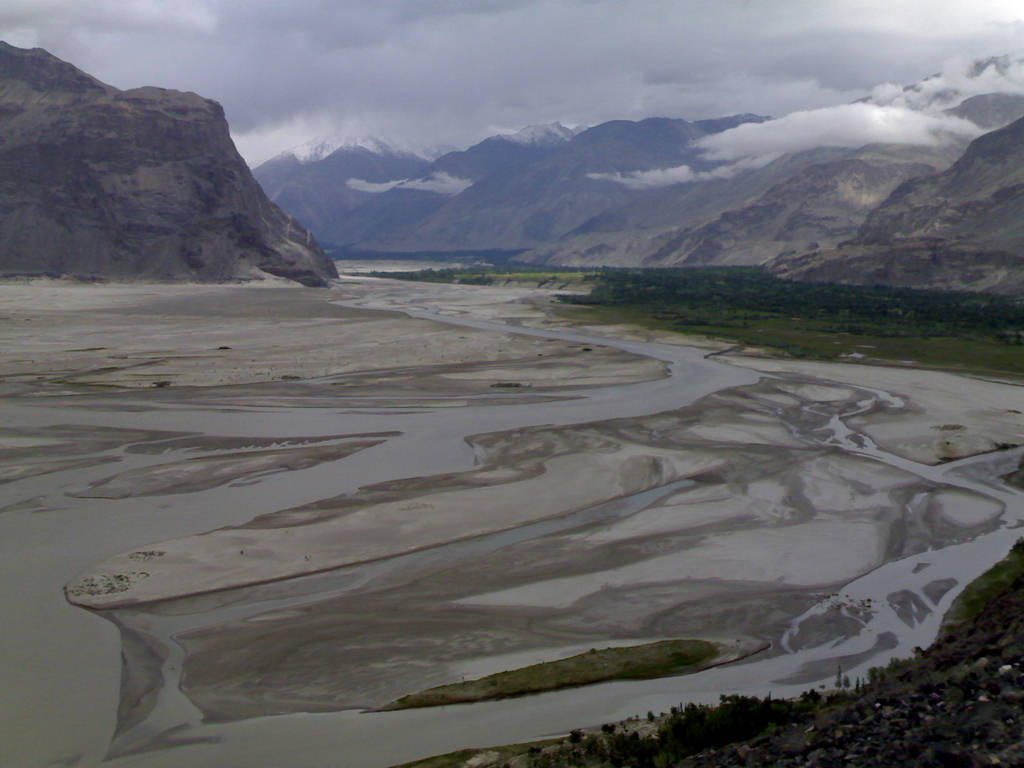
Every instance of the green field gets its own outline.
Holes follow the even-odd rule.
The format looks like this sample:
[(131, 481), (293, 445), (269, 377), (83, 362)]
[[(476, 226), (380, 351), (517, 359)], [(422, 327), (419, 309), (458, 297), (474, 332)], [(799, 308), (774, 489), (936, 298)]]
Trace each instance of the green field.
[(441, 686), (403, 696), (382, 709), (389, 710), (435, 706), (503, 698), (619, 679), (645, 679), (685, 673), (704, 667), (719, 655), (719, 647), (707, 641), (680, 639), (623, 647), (596, 649), (564, 659), (497, 673), (478, 679)]
[(1024, 375), (1024, 347), (1002, 341), (995, 337), (972, 334), (957, 336), (925, 335), (888, 335), (829, 330), (826, 324), (805, 320), (771, 317), (737, 323), (696, 322), (691, 319), (676, 317), (668, 312), (633, 306), (597, 306), (566, 308), (567, 316), (580, 322), (603, 324), (627, 323), (652, 329), (704, 336), (747, 346), (770, 348), (793, 358), (856, 362), (884, 361), (976, 373)]

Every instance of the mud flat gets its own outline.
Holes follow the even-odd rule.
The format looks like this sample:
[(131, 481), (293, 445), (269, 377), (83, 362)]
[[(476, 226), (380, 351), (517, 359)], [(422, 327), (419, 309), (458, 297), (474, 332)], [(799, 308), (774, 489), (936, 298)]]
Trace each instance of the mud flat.
[[(851, 674), (926, 642), (958, 588), (1006, 551), (1024, 514), (1020, 494), (997, 480), (1018, 466), (1024, 437), (1024, 391), (1017, 385), (934, 373), (717, 355), (664, 335), (568, 327), (543, 291), (412, 284), (361, 278), (325, 291), (287, 287), (0, 284), (0, 338), (12, 351), (0, 365), (0, 584), (0, 608), (17, 620), (0, 641), (12, 673), (0, 701), (11, 735), (0, 748), (3, 764), (221, 765), (227, 759), (248, 765), (387, 765), (451, 749), (522, 740), (732, 691), (794, 692), (834, 677), (837, 662)], [(361, 713), (416, 691), (605, 648), (670, 638), (703, 639), (736, 656), (770, 645), (747, 661), (678, 678), (622, 682), (499, 702), (391, 713)]]

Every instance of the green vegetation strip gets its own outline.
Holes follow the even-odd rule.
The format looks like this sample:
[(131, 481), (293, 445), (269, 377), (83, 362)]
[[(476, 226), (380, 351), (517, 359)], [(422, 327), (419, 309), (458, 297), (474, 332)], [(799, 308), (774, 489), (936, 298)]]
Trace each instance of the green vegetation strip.
[(588, 308), (586, 315), (575, 315), (591, 322), (631, 323), (647, 327), (720, 338), (751, 346), (775, 348), (794, 357), (863, 360), (879, 359), (912, 362), (918, 365), (1024, 375), (1024, 301), (1013, 297), (961, 292), (928, 291), (886, 287), (791, 282), (775, 278), (762, 269), (733, 267), (660, 270), (601, 270), (589, 296), (562, 296), (564, 303)]
[(479, 679), (436, 687), (402, 697), (383, 708), (389, 710), (435, 706), (503, 698), (619, 679), (646, 679), (695, 671), (705, 666), (719, 655), (719, 647), (713, 643), (699, 640), (680, 639), (662, 641), (641, 645), (593, 650), (572, 657), (494, 674)]

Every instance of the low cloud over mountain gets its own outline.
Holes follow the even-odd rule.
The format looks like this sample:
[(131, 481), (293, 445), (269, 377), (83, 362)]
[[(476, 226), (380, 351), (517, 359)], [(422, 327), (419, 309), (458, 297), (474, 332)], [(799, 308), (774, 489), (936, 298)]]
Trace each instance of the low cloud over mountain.
[(744, 171), (764, 166), (777, 158), (780, 153), (760, 153), (705, 171), (696, 171), (687, 165), (638, 171), (607, 173), (590, 173), (587, 177), (595, 180), (614, 181), (634, 190), (653, 189), (685, 183), (731, 178)]
[(745, 111), (779, 115), (852, 101), (882, 81), (913, 82), (952, 55), (1020, 50), (1024, 44), (1021, 3), (1010, 0), (907, 0), (898, 4), (881, 0), (669, 2), (660, 0), (348, 0), (344, 3), (310, 0), (283, 4), (277, 0), (179, 0), (173, 4), (148, 0), (8, 0), (0, 5), (0, 37), (22, 47), (41, 46), (122, 89), (154, 82), (214, 98), (223, 103), (242, 154), (253, 166), (313, 136), (340, 133), (469, 145), (510, 127), (559, 121), (569, 125), (593, 125), (619, 118), (638, 120), (653, 114), (692, 118)]
[(709, 158), (724, 161), (750, 157), (797, 152), (821, 146), (847, 147), (853, 148), (870, 144), (888, 144), (935, 145), (953, 138), (974, 138), (983, 131), (968, 120), (949, 115), (932, 115), (897, 106), (883, 106), (867, 103), (855, 103), (816, 110), (795, 112), (781, 118), (760, 124), (739, 126), (729, 131), (699, 140), (696, 144), (706, 151)]
[(455, 177), (442, 171), (438, 171), (428, 177), (419, 179), (405, 179), (375, 183), (352, 177), (345, 182), (353, 190), (375, 194), (379, 194), (395, 189), (402, 189), (415, 190), (435, 193), (443, 195), (456, 195), (473, 185), (472, 180)]

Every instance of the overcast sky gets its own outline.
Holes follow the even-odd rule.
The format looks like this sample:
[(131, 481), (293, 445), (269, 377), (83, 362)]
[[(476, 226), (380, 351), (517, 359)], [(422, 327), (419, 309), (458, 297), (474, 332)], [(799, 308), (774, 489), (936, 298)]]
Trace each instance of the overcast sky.
[(303, 141), (322, 135), (375, 136), (397, 144), (465, 146), (488, 135), (546, 122), (589, 125), (610, 119), (664, 116), (697, 119), (746, 111), (774, 115), (849, 103), (884, 83), (908, 83), (972, 57), (1024, 52), (1024, 2), (1017, 0), (255, 0), (0, 0), (0, 38), (20, 47), (40, 46), (118, 88), (152, 85), (195, 91), (224, 104), (238, 148), (252, 165)]

